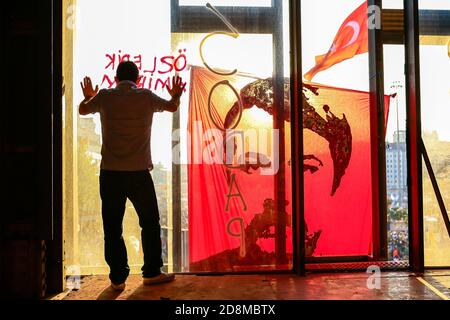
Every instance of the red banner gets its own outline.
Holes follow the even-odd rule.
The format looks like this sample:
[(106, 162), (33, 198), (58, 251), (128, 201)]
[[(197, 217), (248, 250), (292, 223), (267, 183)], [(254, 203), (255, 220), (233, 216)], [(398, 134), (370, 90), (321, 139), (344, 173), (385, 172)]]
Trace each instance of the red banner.
[[(285, 83), (285, 125), (286, 147), (285, 162), (277, 166), (276, 141), (277, 133), (273, 131), (273, 109), (271, 80), (257, 79), (242, 75), (224, 77), (199, 67), (191, 67), (190, 98), (188, 128), (188, 154), (189, 258), (191, 271), (232, 271), (262, 269), (283, 269), (291, 267), (292, 255), (290, 154), (289, 83)], [(372, 251), (372, 215), (369, 93), (314, 85), (307, 85), (304, 90), (303, 123), (304, 130), (305, 200), (305, 216), (307, 227), (307, 256), (329, 256), (370, 255)], [(225, 165), (221, 156), (223, 152), (224, 128), (234, 128), (239, 133), (244, 132), (243, 150), (236, 146), (233, 152), (242, 154), (238, 165)], [(285, 213), (276, 214), (275, 176), (282, 168), (286, 177), (284, 181)], [(276, 225), (280, 219), (285, 222), (285, 234), (276, 234)], [(280, 255), (275, 249), (277, 241), (285, 242), (286, 250)], [(258, 142), (257, 150), (251, 147), (252, 138)], [(239, 113), (239, 105), (243, 111)]]

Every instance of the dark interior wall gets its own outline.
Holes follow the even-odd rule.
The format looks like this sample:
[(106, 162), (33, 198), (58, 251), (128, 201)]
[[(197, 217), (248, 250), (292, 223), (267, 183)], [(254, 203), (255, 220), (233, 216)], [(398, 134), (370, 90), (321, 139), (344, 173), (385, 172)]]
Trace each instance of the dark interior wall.
[(51, 150), (52, 146), (49, 136), (51, 127), (51, 100), (51, 1), (27, 1), (0, 1), (0, 60), (1, 64), (0, 87), (1, 106), (0, 129), (1, 174), (1, 201), (0, 214), (1, 258), (0, 264), (1, 282), (6, 290), (0, 290), (9, 297), (32, 298), (42, 297), (45, 291), (45, 240), (49, 238), (48, 217), (51, 217), (51, 201), (51, 186), (44, 177), (51, 177)]

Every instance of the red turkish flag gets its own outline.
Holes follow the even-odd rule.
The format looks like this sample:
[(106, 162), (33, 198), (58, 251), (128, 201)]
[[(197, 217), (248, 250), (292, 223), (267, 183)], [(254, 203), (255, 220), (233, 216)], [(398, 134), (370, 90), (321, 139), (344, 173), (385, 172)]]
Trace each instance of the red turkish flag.
[(326, 54), (322, 55), (316, 56), (316, 65), (304, 75), (305, 79), (309, 81), (319, 72), (327, 69), (338, 63), (351, 58), (358, 54), (360, 54), (368, 52), (368, 24), (367, 1), (364, 1), (353, 13), (348, 16), (339, 29), (329, 50)]

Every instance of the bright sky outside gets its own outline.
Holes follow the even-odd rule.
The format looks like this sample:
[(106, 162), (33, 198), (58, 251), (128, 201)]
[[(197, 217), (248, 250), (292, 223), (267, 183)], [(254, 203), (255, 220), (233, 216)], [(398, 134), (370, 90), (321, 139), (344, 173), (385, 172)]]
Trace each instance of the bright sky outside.
[[(152, 68), (154, 56), (160, 57), (171, 54), (170, 16), (170, 1), (127, 0), (126, 5), (120, 0), (77, 0), (77, 25), (74, 66), (74, 83), (76, 84), (86, 75), (91, 76), (94, 83), (100, 84), (104, 73), (114, 75), (113, 69), (103, 70), (109, 61), (104, 55), (108, 54), (128, 53), (132, 56), (142, 54), (142, 62), (145, 68)], [(428, 46), (422, 48), (421, 54), (423, 126), (424, 130), (437, 130), (441, 139), (450, 140), (450, 76), (450, 60), (445, 46)], [(314, 65), (314, 56), (327, 52), (338, 29), (346, 17), (361, 4), (362, 0), (311, 0), (302, 2), (302, 36), (303, 56), (302, 66), (305, 73)], [(241, 35), (237, 40), (227, 37), (218, 37), (209, 41), (205, 46), (205, 52), (211, 65), (251, 73), (261, 77), (271, 76), (272, 68), (272, 51), (269, 35)], [(369, 83), (368, 68), (368, 54), (363, 54), (334, 66), (318, 74), (312, 81), (334, 86), (367, 91)], [(155, 163), (161, 162), (167, 166), (171, 164), (171, 115), (167, 113), (155, 115), (152, 136), (152, 155)], [(404, 84), (403, 74), (404, 54), (401, 46), (385, 46), (385, 71), (386, 93), (391, 93), (389, 86), (395, 81), (400, 81)], [(236, 5), (240, 4), (270, 6), (270, 0), (219, 0), (210, 2), (214, 5)], [(284, 25), (285, 75), (289, 74), (288, 10), (284, 9)], [(424, 0), (420, 3), (427, 9), (450, 9), (450, 0)], [(191, 44), (181, 44), (196, 52), (187, 52), (189, 64), (201, 65), (197, 48)], [(396, 128), (395, 112), (391, 112), (387, 136), (390, 141)], [(405, 121), (404, 95), (399, 95), (399, 111), (401, 128)], [(199, 0), (180, 0), (181, 5), (201, 5), (207, 2)], [(385, 6), (397, 8), (401, 6), (402, 0), (385, 1)], [(77, 105), (82, 99), (81, 89), (74, 92), (74, 104)], [(187, 95), (184, 95), (182, 119), (186, 119), (187, 105)], [(168, 93), (159, 91), (158, 94), (168, 99)], [(98, 115), (96, 121), (97, 127), (96, 132), (100, 131)], [(396, 107), (393, 100), (391, 111)]]

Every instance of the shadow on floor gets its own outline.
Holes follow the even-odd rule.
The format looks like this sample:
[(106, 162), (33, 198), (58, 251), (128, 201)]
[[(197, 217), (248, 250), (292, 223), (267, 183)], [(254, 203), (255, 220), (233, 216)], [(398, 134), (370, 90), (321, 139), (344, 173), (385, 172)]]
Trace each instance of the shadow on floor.
[(96, 300), (116, 300), (121, 294), (122, 293), (115, 290), (110, 286), (109, 286), (103, 290), (97, 298)]
[(383, 272), (380, 277), (380, 288), (369, 288), (368, 281), (369, 274), (359, 272), (347, 273), (331, 273), (309, 274), (305, 277), (300, 277), (293, 275), (235, 275), (213, 276), (178, 275), (174, 282), (149, 286), (143, 286), (141, 277), (137, 275), (131, 275), (127, 281), (126, 290), (121, 293), (113, 290), (109, 285), (109, 278), (101, 276), (90, 276), (85, 279), (80, 290), (67, 295), (64, 299), (73, 300), (206, 300), (221, 300), (225, 299), (236, 300), (326, 300), (330, 299), (347, 300), (440, 300), (450, 296), (450, 270), (438, 272), (427, 272), (423, 275), (418, 275), (407, 272)]

